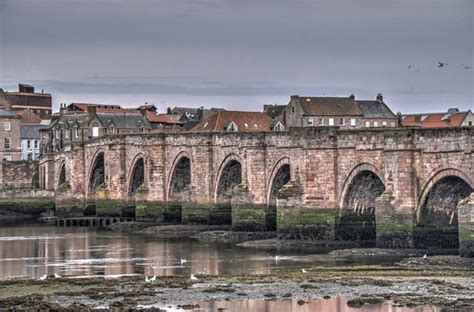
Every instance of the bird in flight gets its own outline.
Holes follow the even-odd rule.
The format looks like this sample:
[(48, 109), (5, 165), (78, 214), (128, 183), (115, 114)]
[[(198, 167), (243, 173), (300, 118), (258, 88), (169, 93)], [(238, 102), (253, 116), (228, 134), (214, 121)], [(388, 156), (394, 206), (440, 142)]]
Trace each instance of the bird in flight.
[(443, 67), (444, 67), (444, 66), (449, 64), (442, 62), (437, 61), (439, 62), (438, 63), (437, 67), (440, 67), (438, 68)]
[(472, 69), (472, 67), (467, 65), (461, 64), (461, 67), (464, 67), (464, 69)]

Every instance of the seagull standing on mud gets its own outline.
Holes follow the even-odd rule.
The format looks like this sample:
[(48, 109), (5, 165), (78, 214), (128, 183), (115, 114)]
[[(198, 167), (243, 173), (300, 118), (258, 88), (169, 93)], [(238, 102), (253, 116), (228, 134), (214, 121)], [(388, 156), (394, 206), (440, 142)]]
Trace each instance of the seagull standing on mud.
[(187, 261), (186, 259), (182, 259), (181, 257), (180, 261), (181, 265), (188, 262)]
[(61, 277), (58, 273), (54, 273), (54, 277), (57, 278), (61, 278)]
[(145, 278), (145, 282), (147, 283), (152, 282), (156, 280), (156, 275), (150, 278), (147, 276)]
[(191, 281), (198, 281), (199, 279), (192, 274), (191, 273), (191, 278), (190, 276)]
[(38, 278), (38, 280), (43, 281), (47, 279), (47, 275), (45, 274), (43, 275), (42, 276)]

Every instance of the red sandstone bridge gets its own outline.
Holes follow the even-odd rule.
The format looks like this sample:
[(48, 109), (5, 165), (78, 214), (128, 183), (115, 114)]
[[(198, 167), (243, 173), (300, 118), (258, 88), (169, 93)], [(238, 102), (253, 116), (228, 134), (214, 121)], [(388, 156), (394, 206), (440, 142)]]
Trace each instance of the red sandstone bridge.
[(55, 190), (55, 202), (58, 215), (94, 214), (108, 216), (124, 216), (135, 215), (139, 219), (173, 222), (228, 224), (236, 231), (277, 231), (279, 237), (294, 239), (311, 239), (329, 245), (334, 242), (349, 241), (362, 245), (384, 247), (443, 246), (460, 247), (462, 255), (474, 255), (474, 199), (469, 197), (474, 188), (473, 141), (474, 127), (450, 129), (412, 129), (408, 128), (343, 130), (334, 128), (297, 128), (284, 132), (238, 133), (174, 133), (111, 135), (85, 142), (66, 144), (60, 152), (43, 156), (40, 162), (40, 183), (42, 188)]

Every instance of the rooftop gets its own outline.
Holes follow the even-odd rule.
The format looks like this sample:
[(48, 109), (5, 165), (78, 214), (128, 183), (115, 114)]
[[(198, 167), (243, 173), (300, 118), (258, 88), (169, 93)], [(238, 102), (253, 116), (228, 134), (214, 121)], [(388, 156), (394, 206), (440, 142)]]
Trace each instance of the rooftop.
[(271, 130), (272, 119), (267, 115), (261, 112), (235, 111), (220, 111), (213, 114), (199, 123), (190, 130), (193, 131), (225, 131), (225, 128), (232, 122), (234, 122), (238, 128), (238, 131), (247, 132), (267, 131)]
[(319, 97), (297, 96), (292, 96), (290, 99), (298, 101), (305, 115), (330, 116), (361, 116), (362, 114), (356, 102), (354, 97)]

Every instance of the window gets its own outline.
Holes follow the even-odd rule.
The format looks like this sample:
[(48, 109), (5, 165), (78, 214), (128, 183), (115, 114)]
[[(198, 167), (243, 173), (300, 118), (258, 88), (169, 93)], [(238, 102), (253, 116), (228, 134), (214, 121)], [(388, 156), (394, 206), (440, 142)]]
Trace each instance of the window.
[(344, 118), (340, 118), (339, 123), (340, 126), (344, 126), (345, 124), (345, 119)]
[(314, 125), (314, 121), (312, 117), (309, 117), (307, 122), (308, 126), (313, 126)]
[(232, 121), (232, 123), (231, 121), (227, 127), (226, 126), (226, 131), (230, 132), (234, 132), (238, 131), (238, 128), (236, 124)]
[(98, 137), (99, 135), (99, 127), (95, 126), (92, 128), (92, 136), (94, 137)]
[(386, 127), (387, 125), (387, 121), (383, 121), (382, 124), (383, 127)]
[(320, 117), (319, 120), (319, 125), (322, 126), (324, 125), (324, 118)]
[(29, 140), (27, 140), (27, 149), (30, 149), (31, 147), (31, 141)]
[(329, 122), (328, 120), (329, 126), (334, 126), (334, 118), (329, 118)]
[(391, 127), (395, 127), (395, 122), (391, 122)]
[(79, 138), (79, 129), (75, 128), (77, 129), (74, 129), (75, 138), (77, 138), (75, 139)]
[(32, 153), (28, 153), (27, 156), (27, 160), (33, 160), (33, 154)]
[(69, 131), (67, 128), (65, 131), (65, 138), (68, 139), (69, 139)]
[(291, 108), (291, 113), (295, 113), (295, 109), (293, 105)]
[(9, 121), (5, 121), (4, 124), (4, 131), (10, 131), (11, 129), (11, 122)]
[(352, 126), (356, 126), (356, 118), (351, 118), (350, 125)]
[(3, 160), (10, 161), (11, 161), (11, 155), (10, 154), (6, 154), (3, 156)]
[(472, 126), (473, 124), (472, 120), (471, 122), (470, 120), (468, 123), (469, 126)]
[(59, 139), (60, 136), (59, 131), (60, 130), (55, 130), (55, 135), (56, 139)]
[(37, 149), (39, 144), (38, 140), (34, 140), (34, 148)]
[(4, 140), (4, 148), (7, 149), (11, 149), (11, 138), (7, 137)]
[(108, 129), (108, 134), (115, 134), (115, 128), (113, 127), (109, 128)]
[(374, 127), (378, 127), (378, 121), (374, 121)]

